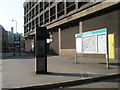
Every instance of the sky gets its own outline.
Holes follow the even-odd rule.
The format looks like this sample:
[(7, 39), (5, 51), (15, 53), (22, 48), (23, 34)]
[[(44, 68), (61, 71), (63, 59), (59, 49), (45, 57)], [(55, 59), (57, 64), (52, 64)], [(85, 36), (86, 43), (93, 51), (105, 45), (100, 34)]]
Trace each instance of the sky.
[(13, 23), (12, 20), (16, 20), (17, 22), (17, 32), (22, 33), (24, 33), (24, 25), (23, 27), (24, 23), (24, 13), (23, 2), (26, 0), (0, 0), (0, 25), (2, 25), (6, 31), (11, 31), (11, 27), (14, 27), (14, 32), (16, 32), (16, 22), (14, 21)]

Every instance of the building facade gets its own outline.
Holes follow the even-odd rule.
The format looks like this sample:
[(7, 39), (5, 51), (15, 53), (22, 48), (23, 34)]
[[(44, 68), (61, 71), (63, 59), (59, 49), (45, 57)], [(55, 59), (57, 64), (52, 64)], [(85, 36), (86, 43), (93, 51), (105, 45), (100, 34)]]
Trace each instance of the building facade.
[[(109, 52), (113, 54), (114, 55), (113, 59), (117, 59), (120, 58), (119, 56), (120, 48), (120, 38), (119, 21), (119, 17), (120, 11), (118, 8), (120, 4), (120, 2), (119, 1), (109, 2), (109, 0), (99, 0), (99, 3), (98, 0), (89, 0), (89, 2), (83, 2), (79, 0), (72, 0), (72, 2), (71, 2), (67, 0), (61, 0), (57, 1), (53, 0), (46, 1), (40, 0), (37, 2), (32, 2), (32, 0), (26, 0), (28, 1), (24, 2), (24, 34), (26, 38), (25, 44), (26, 46), (26, 51), (29, 52), (30, 52), (34, 43), (35, 29), (35, 27), (40, 26), (46, 26), (49, 31), (50, 32), (51, 32), (53, 37), (53, 41), (50, 45), (50, 53), (54, 54), (70, 56), (74, 56), (75, 54), (75, 47), (76, 49), (75, 40), (75, 34), (77, 33), (81, 33), (89, 31), (97, 30), (103, 28), (107, 28), (108, 32), (108, 35), (112, 35), (110, 37), (110, 41), (111, 39), (113, 43), (112, 47), (110, 48)], [(79, 56), (84, 57), (106, 58), (104, 54), (100, 54), (80, 53)], [(111, 49), (112, 48), (113, 50), (111, 52)]]
[(0, 56), (2, 56), (2, 53), (6, 53), (8, 50), (7, 46), (8, 48), (7, 44), (8, 45), (7, 41), (8, 39), (8, 34), (7, 36), (8, 32), (2, 27), (4, 26), (0, 25), (0, 53), (1, 55)]

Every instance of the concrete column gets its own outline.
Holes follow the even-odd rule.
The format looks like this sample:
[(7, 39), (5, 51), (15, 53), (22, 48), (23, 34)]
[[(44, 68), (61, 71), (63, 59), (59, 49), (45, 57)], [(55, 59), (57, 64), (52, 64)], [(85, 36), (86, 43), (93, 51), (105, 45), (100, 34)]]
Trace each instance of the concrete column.
[(76, 12), (78, 9), (78, 0), (75, 0), (75, 2)]
[(64, 10), (65, 14), (63, 15), (66, 15), (67, 14), (66, 3), (68, 1), (64, 0)]
[(80, 21), (79, 24), (79, 33), (82, 33), (83, 31), (83, 27), (82, 29), (83, 25), (82, 27), (82, 21)]
[(57, 18), (57, 3), (55, 6), (56, 10), (55, 8), (56, 12), (55, 10), (56, 20)]
[(61, 29), (60, 28), (58, 29), (59, 35), (58, 34), (59, 41), (59, 55), (61, 51)]

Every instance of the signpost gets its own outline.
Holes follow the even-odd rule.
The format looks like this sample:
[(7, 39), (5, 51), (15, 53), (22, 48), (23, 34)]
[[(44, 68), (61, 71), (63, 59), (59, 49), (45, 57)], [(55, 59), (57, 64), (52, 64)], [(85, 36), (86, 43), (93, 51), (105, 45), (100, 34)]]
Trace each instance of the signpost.
[[(108, 51), (108, 37), (107, 30), (108, 29), (105, 28), (101, 29), (93, 31), (86, 32), (77, 34), (75, 34), (76, 40), (76, 56), (75, 54), (76, 58), (77, 59), (77, 53), (89, 53), (94, 54), (95, 53), (102, 54), (106, 54), (106, 67), (109, 68), (109, 64)], [(76, 61), (75, 59), (75, 64), (77, 61), (77, 60)]]

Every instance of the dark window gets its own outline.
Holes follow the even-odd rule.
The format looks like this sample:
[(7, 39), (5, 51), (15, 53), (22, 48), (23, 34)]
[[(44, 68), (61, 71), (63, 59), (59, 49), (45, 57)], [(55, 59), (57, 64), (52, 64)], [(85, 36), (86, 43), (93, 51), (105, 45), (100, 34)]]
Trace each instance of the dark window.
[(79, 8), (89, 2), (84, 2), (80, 1), (82, 2), (78, 2), (78, 8)]
[(36, 9), (36, 16), (38, 13), (38, 9), (39, 9), (37, 4)]
[(48, 6), (49, 8), (49, 2), (44, 2), (44, 8), (45, 10)]
[(25, 5), (24, 9), (24, 13), (25, 15), (27, 11), (25, 10), (27, 10)]
[(50, 5), (52, 5), (55, 1), (56, 0), (50, 0)]
[(34, 28), (34, 19), (32, 22), (32, 31)]
[(27, 31), (27, 27), (25, 25), (24, 27), (24, 33), (28, 32)]
[(43, 13), (40, 17), (40, 25), (43, 25)]
[(67, 13), (71, 12), (71, 11), (75, 10), (75, 2), (66, 2)]
[(28, 2), (27, 4), (27, 13), (28, 11)]
[(56, 9), (55, 11), (55, 5), (54, 7), (50, 9), (50, 21), (54, 20), (56, 18), (55, 13)]
[(34, 16), (34, 7), (32, 10), (32, 19)]
[(43, 10), (43, 2), (40, 2), (40, 12), (44, 11)]
[(26, 22), (28, 22), (28, 15), (27, 13)]
[(34, 6), (34, 2), (31, 2), (31, 6), (33, 7)]
[(31, 9), (31, 2), (29, 2), (29, 9)]
[(28, 23), (26, 26), (26, 32), (28, 32)]
[(38, 16), (36, 19), (36, 28), (38, 25)]
[(29, 25), (30, 31), (32, 28), (32, 23), (30, 21)]
[(49, 11), (45, 12), (45, 25), (48, 21), (49, 23)]
[(31, 17), (31, 12), (29, 12), (29, 22)]
[(59, 2), (57, 6), (57, 14), (58, 18), (63, 15), (64, 15), (64, 2)]

